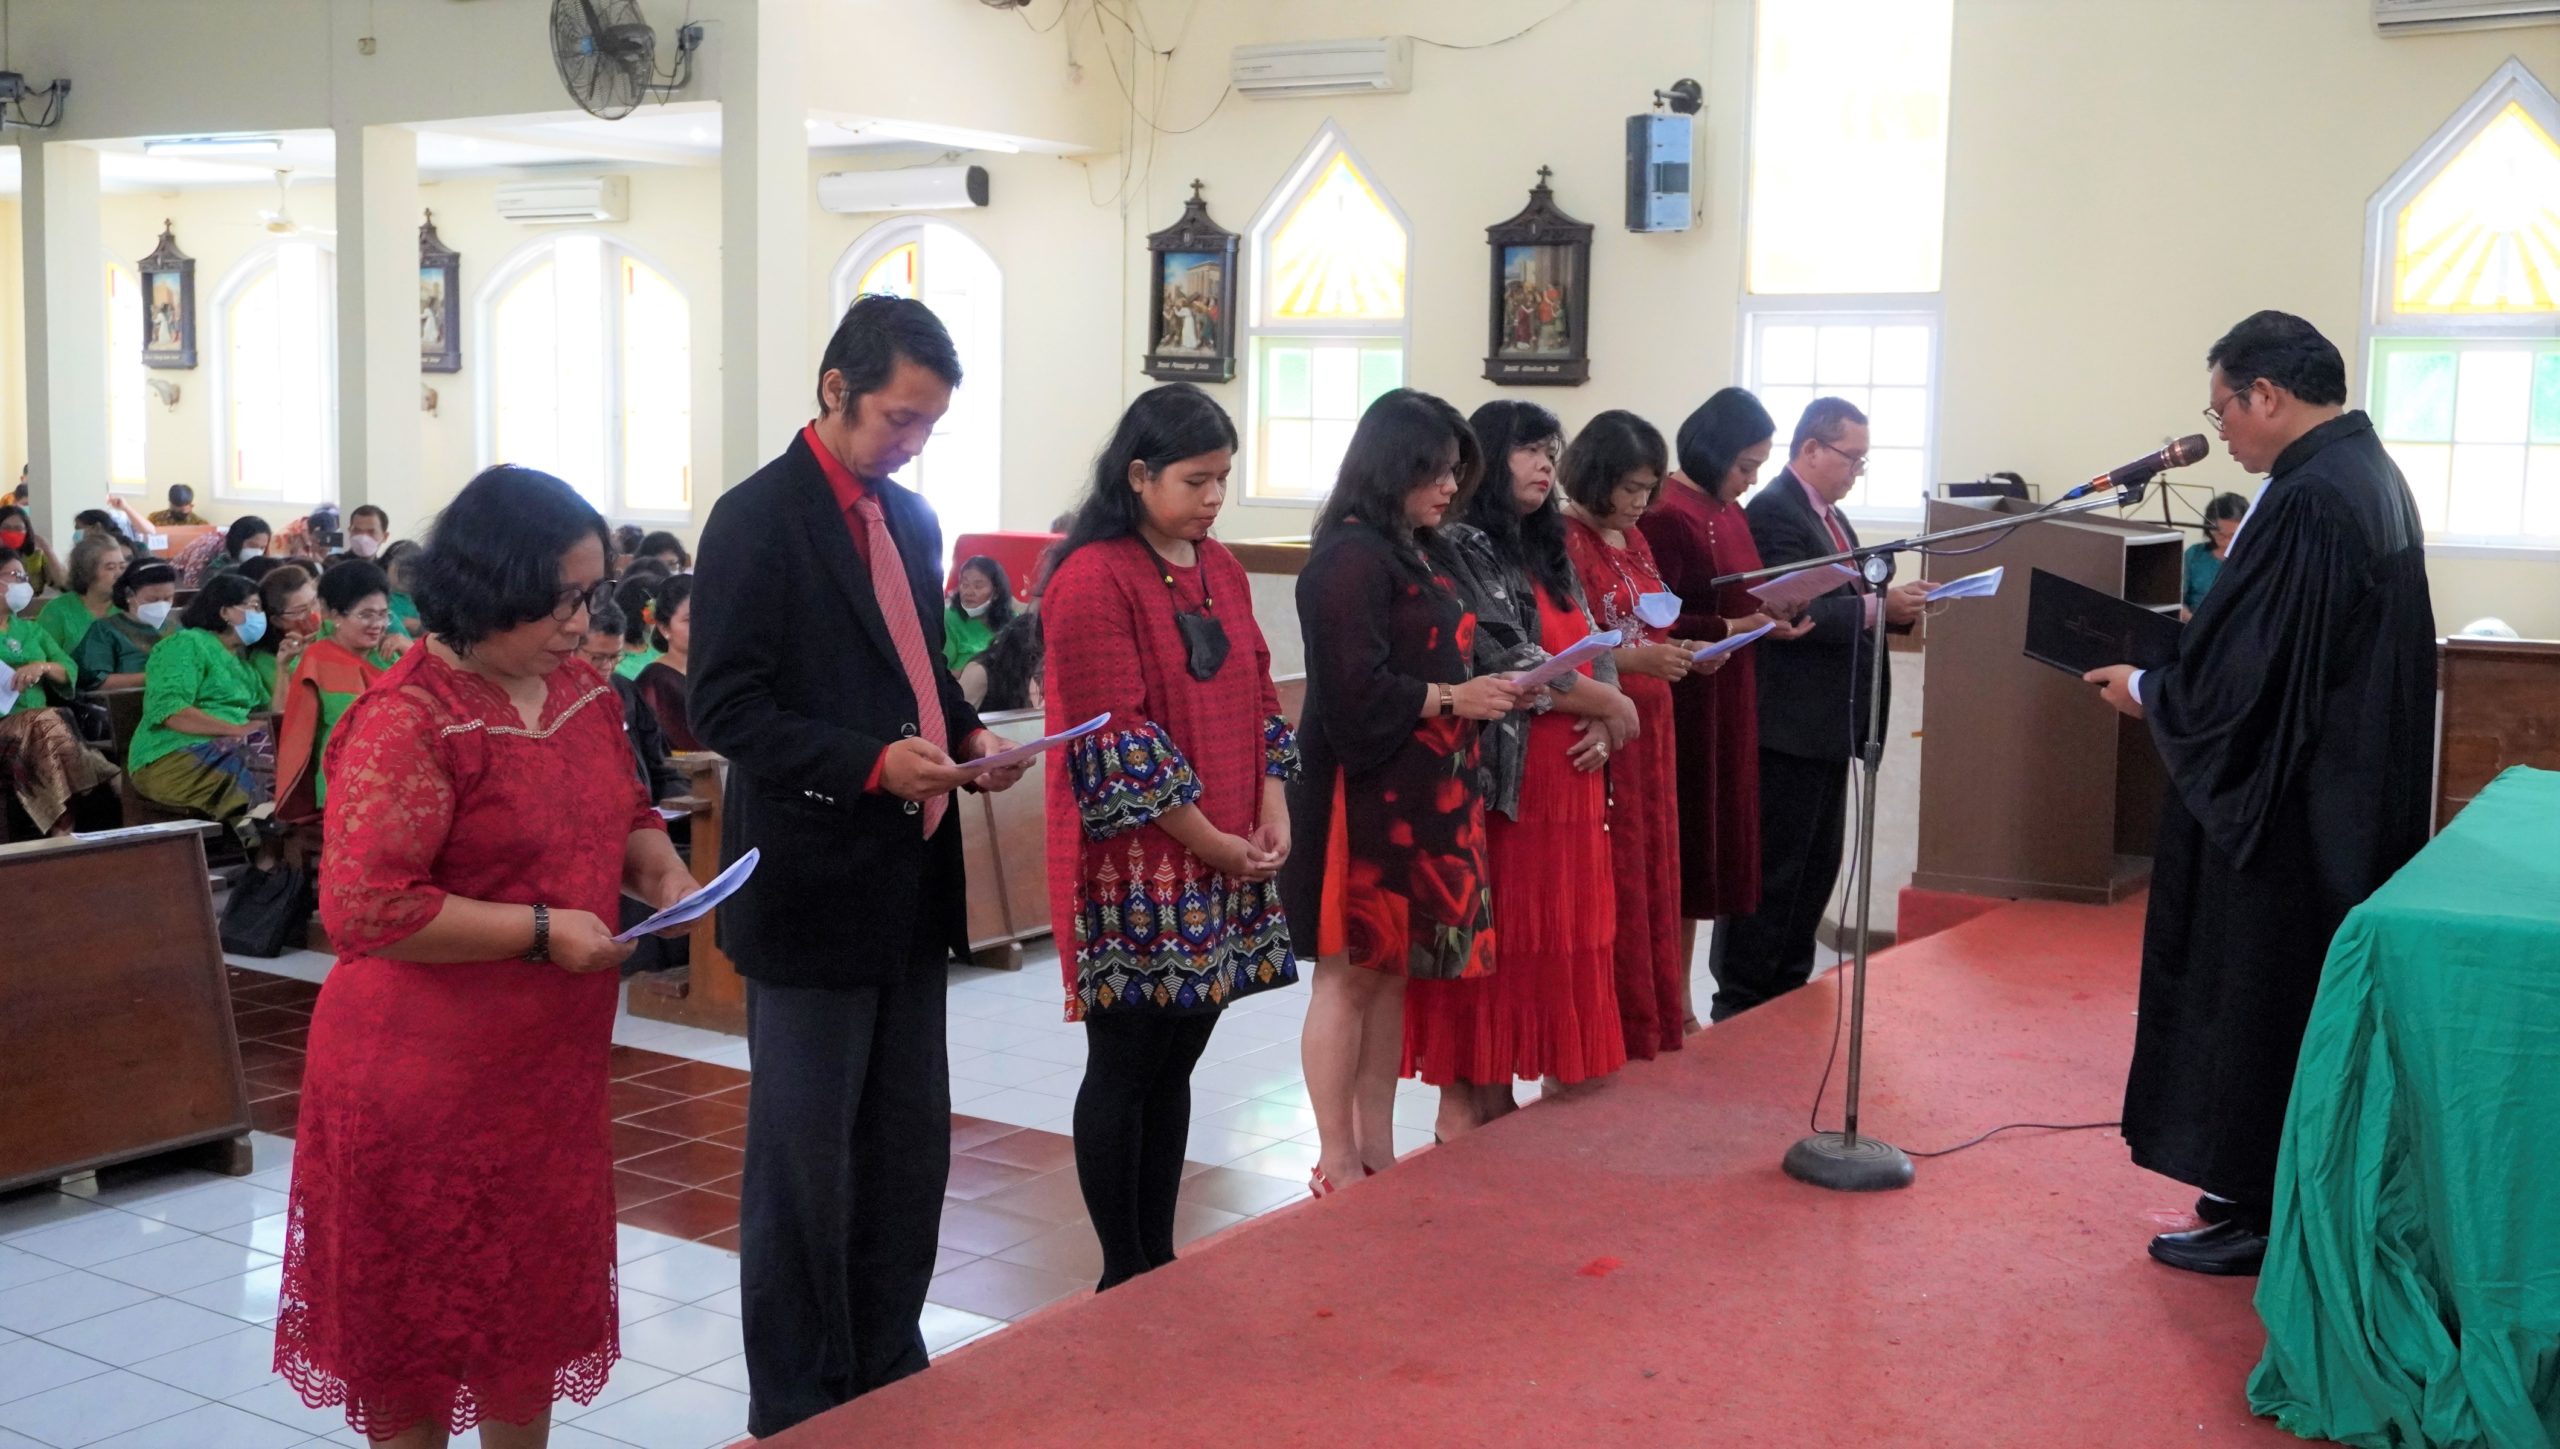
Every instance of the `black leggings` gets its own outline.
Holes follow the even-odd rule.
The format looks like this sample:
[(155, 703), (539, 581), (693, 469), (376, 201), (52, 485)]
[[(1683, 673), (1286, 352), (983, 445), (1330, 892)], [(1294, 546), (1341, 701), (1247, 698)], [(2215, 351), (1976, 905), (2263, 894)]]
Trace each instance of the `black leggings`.
[(1075, 1156), (1082, 1192), (1105, 1259), (1098, 1292), (1174, 1260), (1173, 1231), (1191, 1111), (1190, 1076), (1218, 1021), (1217, 1011), (1172, 1015), (1123, 1008), (1087, 1016), (1088, 1060), (1073, 1115)]

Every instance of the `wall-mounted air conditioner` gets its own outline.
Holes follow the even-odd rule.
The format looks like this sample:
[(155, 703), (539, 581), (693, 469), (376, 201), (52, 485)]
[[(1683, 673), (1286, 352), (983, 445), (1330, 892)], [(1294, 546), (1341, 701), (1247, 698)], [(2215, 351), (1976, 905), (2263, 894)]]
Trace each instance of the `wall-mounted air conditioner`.
[(2560, 0), (2373, 0), (2373, 19), (2377, 30), (2386, 35), (2418, 33), (2441, 30), (2495, 28), (2560, 22)]
[(1409, 36), (1258, 44), (1235, 47), (1231, 56), (1231, 81), (1238, 94), (1258, 99), (1351, 94), (1401, 93), (1411, 90), (1412, 42)]
[(567, 224), (622, 221), (628, 216), (628, 179), (619, 175), (580, 175), (499, 181), (495, 189), (495, 207), (502, 218), (526, 224)]
[(816, 186), (820, 207), (832, 213), (863, 213), (983, 207), (989, 203), (988, 172), (982, 167), (951, 165), (822, 174)]

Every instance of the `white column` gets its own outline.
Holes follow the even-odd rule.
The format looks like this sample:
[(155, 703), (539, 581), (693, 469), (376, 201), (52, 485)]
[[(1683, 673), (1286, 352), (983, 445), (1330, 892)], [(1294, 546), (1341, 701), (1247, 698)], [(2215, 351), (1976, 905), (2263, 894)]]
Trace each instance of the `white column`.
[(723, 485), (744, 479), (785, 446), (794, 430), (813, 414), (817, 358), (810, 355), (808, 225), (809, 193), (806, 91), (802, 55), (812, 31), (805, 0), (762, 0), (727, 21), (720, 48), (722, 109), (721, 434)]
[[(109, 418), (99, 153), (78, 143), (30, 142), (20, 147), (30, 510), (41, 533), (58, 544), (68, 538), (75, 513), (104, 505), (107, 489)], [(12, 477), (0, 481), (0, 489), (15, 487)]]
[(336, 128), (338, 495), (343, 511), (370, 501), (391, 511), (397, 528), (415, 530), (413, 500), (421, 496), (421, 386), (418, 308), (418, 231), (422, 220), (415, 132), (403, 126), (373, 126), (342, 122)]

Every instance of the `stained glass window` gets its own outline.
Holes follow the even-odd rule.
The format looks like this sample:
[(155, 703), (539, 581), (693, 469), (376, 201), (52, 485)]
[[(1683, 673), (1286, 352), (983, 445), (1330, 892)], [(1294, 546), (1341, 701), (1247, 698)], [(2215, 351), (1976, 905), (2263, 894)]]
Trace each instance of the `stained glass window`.
[(1317, 500), (1330, 490), (1358, 418), (1378, 396), (1403, 384), (1408, 346), (1406, 289), (1410, 239), (1408, 228), (1337, 132), (1327, 128), (1262, 212), (1250, 238), (1253, 285), (1246, 364), (1249, 394), (1247, 488), (1249, 498), (1297, 502)]
[(2510, 102), (2401, 210), (2397, 219), (2394, 307), (2402, 314), (2552, 314), (2560, 311), (2560, 146), (2518, 103)]
[(2408, 482), (2427, 530), (2441, 540), (2502, 545), (2560, 545), (2560, 141), (2560, 105), (2528, 69), (2509, 60), (2447, 121), (2377, 195), (2368, 216), (2374, 311), (2367, 375), (2367, 406)]
[[(914, 241), (890, 247), (867, 266), (851, 290), (852, 296), (878, 293), (912, 299), (916, 296), (919, 253), (919, 244)], [(851, 296), (844, 301), (849, 306)]]

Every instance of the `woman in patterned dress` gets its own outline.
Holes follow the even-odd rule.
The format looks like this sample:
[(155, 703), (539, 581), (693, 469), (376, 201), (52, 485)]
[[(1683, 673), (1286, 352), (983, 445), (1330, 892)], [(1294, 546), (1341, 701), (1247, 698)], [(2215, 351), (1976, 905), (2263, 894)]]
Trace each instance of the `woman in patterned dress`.
[(1481, 473), (1481, 456), (1464, 418), (1437, 397), (1399, 388), (1373, 402), (1354, 431), (1295, 590), (1308, 664), (1308, 688), (1298, 734), (1305, 767), (1288, 794), (1292, 827), (1307, 844), (1286, 862), (1280, 881), (1300, 950), (1317, 958), (1301, 1054), (1320, 1141), (1310, 1189), (1319, 1196), (1393, 1164), (1393, 1092), (1402, 1060), (1404, 983), (1483, 975), (1492, 969), (1492, 918), (1475, 726), (1518, 708), (1522, 691), (1501, 675), (1471, 673), (1475, 618), (1461, 602), (1434, 535), (1457, 498)]
[(338, 952), (311, 1020), (288, 1220), (275, 1365), (313, 1408), (340, 1404), (357, 1432), (410, 1449), (436, 1449), (476, 1423), (489, 1449), (527, 1449), (545, 1443), (556, 1398), (593, 1402), (619, 1354), (607, 1058), (627, 945), (610, 940), (622, 891), (662, 908), (694, 887), (629, 764), (615, 691), (576, 655), (590, 605), (605, 590), (606, 524), (558, 478), (504, 465), (481, 473), (446, 508), (418, 568), (427, 639), (353, 702), (332, 737), (320, 911)]
[(1076, 1104), (1074, 1134), (1079, 1182), (1104, 1255), (1101, 1291), (1173, 1260), (1174, 1218), (1190, 1119), (1190, 1076), (1227, 1003), (1298, 979), (1275, 876), (1292, 845), (1283, 787), (1298, 763), (1292, 728), (1281, 715), (1267, 647), (1252, 615), (1248, 579), (1234, 556), (1208, 536), (1225, 498), (1237, 435), (1227, 415), (1199, 388), (1175, 382), (1148, 391), (1131, 404), (1097, 462), (1092, 486), (1054, 558), (1043, 598), (1047, 725), (1052, 732), (1107, 713), (1107, 725), (1072, 744), (1046, 779), (1052, 896), (1069, 1019), (1084, 1021), (1089, 1056)]

